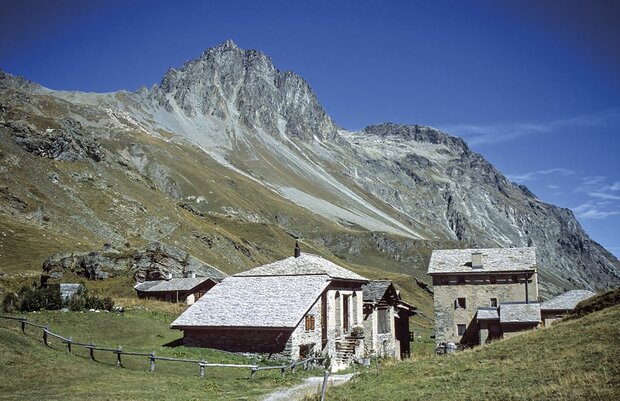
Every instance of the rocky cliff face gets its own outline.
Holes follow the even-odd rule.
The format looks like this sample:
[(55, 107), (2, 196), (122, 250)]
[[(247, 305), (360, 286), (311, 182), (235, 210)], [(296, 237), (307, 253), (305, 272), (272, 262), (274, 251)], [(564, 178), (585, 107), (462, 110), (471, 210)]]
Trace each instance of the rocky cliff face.
[[(620, 262), (585, 234), (570, 211), (541, 202), (526, 188), (510, 182), (480, 155), (470, 150), (463, 140), (429, 127), (388, 124), (370, 126), (359, 132), (349, 132), (338, 127), (323, 110), (306, 81), (293, 73), (278, 71), (267, 56), (258, 51), (240, 49), (229, 40), (179, 68), (169, 70), (159, 84), (136, 93), (92, 94), (52, 91), (5, 74), (0, 77), (0, 131), (10, 135), (14, 143), (36, 157), (83, 163), (81, 168), (96, 171), (97, 177), (130, 177), (135, 183), (123, 182), (102, 191), (125, 191), (114, 196), (118, 203), (140, 215), (144, 203), (135, 185), (141, 184), (140, 191), (157, 191), (192, 215), (190, 219), (169, 213), (158, 218), (156, 231), (130, 230), (117, 225), (107, 231), (118, 243), (137, 236), (150, 241), (184, 226), (195, 227), (194, 218), (206, 219), (213, 216), (281, 228), (360, 264), (372, 253), (375, 267), (409, 272), (425, 270), (429, 249), (444, 246), (536, 246), (543, 288), (552, 293), (571, 287), (598, 289), (620, 284)], [(220, 243), (237, 243), (245, 252), (234, 262), (243, 266), (275, 257), (260, 241), (224, 240)], [(186, 250), (199, 249), (199, 238), (211, 238), (194, 227)], [(92, 211), (81, 218), (99, 221), (91, 227), (108, 224), (109, 217)], [(218, 252), (211, 240), (209, 250)], [(180, 148), (185, 156), (177, 156)]]

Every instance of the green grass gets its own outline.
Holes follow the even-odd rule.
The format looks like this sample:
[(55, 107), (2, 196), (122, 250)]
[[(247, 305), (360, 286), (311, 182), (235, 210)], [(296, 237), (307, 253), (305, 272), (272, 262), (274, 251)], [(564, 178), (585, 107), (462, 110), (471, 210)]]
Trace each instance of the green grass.
[[(201, 380), (197, 364), (157, 361), (155, 372), (149, 372), (149, 361), (147, 357), (123, 356), (123, 368), (115, 367), (116, 358), (111, 352), (95, 351), (96, 361), (90, 361), (87, 350), (82, 347), (73, 347), (73, 353), (69, 355), (65, 345), (55, 338), (50, 338), (50, 347), (43, 346), (41, 330), (30, 326), (26, 329), (26, 335), (21, 334), (19, 322), (0, 319), (0, 399), (39, 400), (83, 400), (149, 400), (154, 399), (177, 400), (234, 399), (253, 400), (279, 387), (292, 386), (306, 376), (321, 373), (299, 370), (281, 379), (279, 370), (260, 371), (252, 382), (249, 378), (249, 369), (207, 368), (205, 378)], [(32, 313), (24, 315), (31, 321), (49, 325), (51, 331), (80, 342), (94, 342), (99, 346), (115, 348), (122, 345), (126, 351), (147, 352), (155, 351), (156, 355), (192, 359), (203, 359), (215, 363), (254, 364), (271, 364), (220, 351), (197, 348), (163, 346), (181, 337), (179, 332), (168, 329), (174, 315), (169, 313), (142, 309), (129, 311), (124, 314), (57, 312)]]
[(328, 391), (329, 401), (400, 400), (620, 400), (620, 304), (577, 319), (560, 322), (551, 327), (524, 333), (512, 339), (502, 340), (483, 347), (448, 356), (421, 356), (399, 363), (389, 363), (377, 374), (375, 369), (370, 369), (357, 378), (356, 382)]

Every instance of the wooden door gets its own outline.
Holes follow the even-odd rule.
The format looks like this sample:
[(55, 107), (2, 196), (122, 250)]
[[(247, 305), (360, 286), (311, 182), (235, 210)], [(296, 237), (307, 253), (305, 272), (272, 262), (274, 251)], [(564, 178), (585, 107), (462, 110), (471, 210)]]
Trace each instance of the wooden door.
[(350, 310), (350, 295), (344, 295), (342, 300), (343, 304), (343, 317), (342, 324), (343, 322), (342, 328), (344, 333), (348, 333), (349, 332)]

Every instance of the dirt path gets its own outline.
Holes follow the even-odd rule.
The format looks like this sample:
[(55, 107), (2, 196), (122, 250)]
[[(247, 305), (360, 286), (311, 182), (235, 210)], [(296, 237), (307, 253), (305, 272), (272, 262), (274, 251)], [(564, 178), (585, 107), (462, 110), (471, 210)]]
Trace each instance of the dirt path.
[[(319, 393), (322, 385), (323, 377), (310, 377), (305, 379), (302, 383), (290, 388), (278, 390), (261, 399), (264, 401), (291, 401), (300, 400), (307, 395), (315, 394)], [(328, 379), (328, 388), (334, 386), (342, 385), (348, 381), (354, 376), (351, 372), (350, 374), (336, 375), (330, 375)]]

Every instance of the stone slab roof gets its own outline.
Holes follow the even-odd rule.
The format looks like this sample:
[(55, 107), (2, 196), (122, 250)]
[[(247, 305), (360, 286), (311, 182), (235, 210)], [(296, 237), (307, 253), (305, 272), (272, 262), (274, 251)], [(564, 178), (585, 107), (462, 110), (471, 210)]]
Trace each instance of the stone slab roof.
[(141, 292), (158, 292), (181, 291), (188, 291), (211, 279), (208, 277), (197, 277), (195, 278), (175, 278), (168, 280), (162, 280), (148, 281), (135, 285), (134, 289)]
[(247, 276), (279, 276), (302, 275), (326, 275), (331, 278), (362, 281), (369, 281), (369, 280), (355, 273), (336, 264), (317, 255), (302, 253), (298, 258), (291, 257), (255, 268), (247, 271), (235, 274), (236, 277)]
[(477, 309), (477, 320), (499, 320), (499, 313), (497, 308), (491, 307), (481, 307)]
[(330, 277), (326, 275), (301, 275), (297, 276), (233, 276), (225, 279), (214, 287), (189, 308), (172, 323), (171, 328), (192, 327), (261, 327), (294, 328), (317, 300), (330, 283)]
[[(467, 249), (433, 250), (428, 269), (428, 274), (453, 273), (474, 273), (497, 272), (527, 271), (536, 269), (536, 259), (535, 248), (531, 247), (524, 248), (501, 248), (479, 249)], [(472, 254), (477, 252), (482, 253), (482, 268), (471, 268)]]
[(363, 301), (369, 301), (376, 302), (380, 300), (384, 295), (392, 283), (391, 281), (385, 280), (376, 280), (362, 286), (363, 296)]
[(500, 303), (499, 309), (500, 323), (533, 323), (541, 321), (541, 308), (539, 303), (509, 302), (505, 303)]
[(571, 310), (575, 308), (578, 303), (592, 297), (597, 294), (588, 290), (571, 290), (548, 300), (543, 302), (541, 305), (541, 310)]
[(61, 297), (64, 299), (69, 299), (75, 294), (82, 288), (82, 284), (65, 283), (61, 283), (60, 285), (60, 289)]

